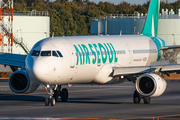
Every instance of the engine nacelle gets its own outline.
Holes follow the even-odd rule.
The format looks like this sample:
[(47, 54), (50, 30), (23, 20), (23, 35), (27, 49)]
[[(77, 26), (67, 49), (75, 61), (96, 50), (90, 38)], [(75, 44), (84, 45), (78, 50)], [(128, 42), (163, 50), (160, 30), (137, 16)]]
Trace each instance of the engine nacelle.
[(9, 85), (11, 90), (16, 93), (22, 93), (26, 94), (34, 92), (38, 87), (39, 87), (40, 83), (38, 83), (30, 79), (28, 75), (25, 70), (19, 70), (17, 71), (12, 74), (11, 75), (9, 79)]
[(167, 85), (166, 81), (160, 76), (156, 74), (151, 73), (149, 74), (144, 74), (139, 77), (136, 82), (136, 89), (140, 95), (147, 97), (157, 97), (163, 94), (166, 89)]

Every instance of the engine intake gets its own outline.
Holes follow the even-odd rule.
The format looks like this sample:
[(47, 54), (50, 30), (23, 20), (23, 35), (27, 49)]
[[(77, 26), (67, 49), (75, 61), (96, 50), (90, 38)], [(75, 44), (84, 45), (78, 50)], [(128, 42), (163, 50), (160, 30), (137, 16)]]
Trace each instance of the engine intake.
[(166, 88), (167, 84), (165, 80), (160, 76), (156, 74), (151, 73), (149, 74), (144, 74), (139, 77), (136, 82), (136, 88), (139, 94), (143, 96), (150, 97), (157, 97), (163, 94)]
[(9, 79), (9, 85), (11, 90), (16, 93), (25, 93), (25, 94), (34, 92), (39, 86), (40, 84), (36, 82), (31, 80), (27, 74), (25, 70), (19, 70), (17, 71), (12, 74), (11, 75)]

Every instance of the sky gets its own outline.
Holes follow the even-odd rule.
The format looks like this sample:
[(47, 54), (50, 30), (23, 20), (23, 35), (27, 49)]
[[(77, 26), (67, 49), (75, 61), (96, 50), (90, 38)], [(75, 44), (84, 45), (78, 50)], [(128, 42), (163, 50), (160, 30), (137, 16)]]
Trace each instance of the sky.
[[(117, 5), (118, 4), (122, 2), (123, 1), (133, 4), (141, 4), (141, 5), (147, 2), (147, 0), (90, 0), (92, 3), (92, 1), (96, 3), (99, 3), (100, 1), (113, 3)], [(174, 2), (178, 0), (169, 0), (169, 4), (170, 2)], [(163, 1), (167, 1), (165, 0), (160, 0)]]

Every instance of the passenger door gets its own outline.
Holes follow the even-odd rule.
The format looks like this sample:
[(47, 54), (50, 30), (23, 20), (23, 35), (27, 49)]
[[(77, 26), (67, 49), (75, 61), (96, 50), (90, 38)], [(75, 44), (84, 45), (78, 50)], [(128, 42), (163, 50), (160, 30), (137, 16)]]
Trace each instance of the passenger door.
[(75, 66), (75, 52), (73, 50), (72, 46), (68, 43), (64, 43), (64, 44), (66, 47), (68, 51), (70, 58), (70, 68), (74, 68)]

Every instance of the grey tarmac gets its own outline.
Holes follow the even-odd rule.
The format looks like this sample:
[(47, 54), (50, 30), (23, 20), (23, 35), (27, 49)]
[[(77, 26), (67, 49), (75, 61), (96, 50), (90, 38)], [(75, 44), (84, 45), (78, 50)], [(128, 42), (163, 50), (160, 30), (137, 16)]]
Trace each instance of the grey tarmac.
[(152, 102), (148, 105), (144, 104), (142, 99), (140, 104), (133, 104), (133, 93), (135, 89), (134, 84), (130, 82), (126, 82), (121, 84), (109, 85), (91, 85), (93, 86), (87, 85), (71, 85), (73, 87), (61, 86), (68, 89), (69, 93), (69, 97), (68, 102), (61, 102), (61, 99), (59, 98), (54, 107), (50, 106), (45, 106), (44, 103), (45, 98), (49, 96), (48, 95), (44, 87), (40, 86), (34, 93), (28, 94), (16, 94), (12, 92), (8, 86), (8, 80), (0, 79), (0, 119), (11, 119), (15, 120), (24, 119), (33, 119), (31, 120), (38, 119), (49, 120), (53, 119), (68, 120), (139, 120), (143, 119), (148, 120), (170, 120), (175, 119), (180, 120), (180, 81), (168, 81), (168, 86), (166, 92), (161, 96), (156, 98), (152, 98)]

